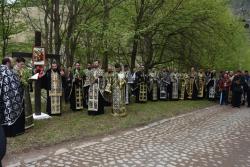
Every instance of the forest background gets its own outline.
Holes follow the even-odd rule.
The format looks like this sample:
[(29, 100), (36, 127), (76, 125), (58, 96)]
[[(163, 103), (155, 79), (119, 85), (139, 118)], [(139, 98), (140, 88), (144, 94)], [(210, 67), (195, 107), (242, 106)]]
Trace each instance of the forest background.
[(250, 8), (250, 3), (245, 0), (1, 0), (0, 13), (0, 44), (1, 50), (0, 54), (1, 58), (5, 57), (15, 51), (24, 52), (31, 52), (34, 44), (34, 31), (42, 31), (42, 46), (46, 48), (46, 53), (53, 53), (62, 55), (61, 61), (65, 67), (70, 66), (77, 60), (80, 60), (84, 65), (96, 59), (101, 60), (104, 69), (108, 69), (108, 64), (120, 63), (127, 64), (133, 69), (140, 64), (144, 64), (147, 68), (158, 67), (164, 67), (177, 68), (181, 71), (187, 71), (191, 67), (207, 69), (226, 70), (250, 69), (250, 40), (248, 19)]

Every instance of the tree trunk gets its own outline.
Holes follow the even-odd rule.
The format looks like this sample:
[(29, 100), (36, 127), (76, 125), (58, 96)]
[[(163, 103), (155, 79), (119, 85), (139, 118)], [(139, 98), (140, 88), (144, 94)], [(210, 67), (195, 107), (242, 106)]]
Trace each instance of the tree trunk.
[(53, 13), (54, 9), (54, 5), (52, 4), (54, 4), (53, 0), (51, 2), (49, 11), (50, 15), (50, 20), (49, 35), (49, 53), (53, 53), (53, 30), (54, 16), (54, 11)]
[(151, 68), (152, 68), (153, 60), (153, 56), (154, 52), (153, 47), (152, 41), (153, 43), (153, 39), (152, 35), (148, 34), (146, 34), (144, 38), (144, 44), (145, 54), (143, 54), (147, 57), (145, 58), (146, 60), (145, 64), (146, 72)]
[(136, 4), (136, 9), (138, 9), (137, 14), (135, 25), (134, 36), (133, 40), (133, 44), (131, 58), (131, 71), (133, 71), (135, 67), (137, 53), (139, 41), (140, 37), (138, 33), (139, 28), (143, 18), (144, 12), (144, 6), (145, 2), (146, 1), (142, 0)]
[(44, 38), (45, 36), (45, 49), (48, 53), (49, 47), (49, 26), (48, 22), (49, 8), (49, 2), (47, 1), (45, 1), (45, 15), (44, 19), (45, 31)]
[(69, 19), (69, 21), (67, 29), (65, 45), (66, 62), (67, 66), (72, 66), (73, 64), (73, 57), (74, 55), (72, 54), (70, 45), (72, 36), (73, 34), (75, 23), (74, 10), (77, 10), (73, 8), (75, 7), (74, 6), (75, 2), (74, 4), (75, 0), (71, 1), (70, 2), (68, 5), (69, 15), (68, 13), (69, 17), (68, 15)]
[(88, 32), (86, 32), (86, 45), (85, 45), (87, 50), (86, 59), (87, 63), (91, 63), (92, 62), (91, 57), (91, 43), (90, 38), (91, 40), (90, 33)]
[(103, 7), (104, 11), (103, 20), (103, 57), (102, 62), (103, 68), (106, 72), (108, 69), (108, 57), (109, 53), (108, 48), (108, 39), (107, 35), (109, 20), (109, 0), (103, 0)]
[(55, 50), (55, 54), (60, 54), (61, 43), (60, 34), (60, 12), (59, 14), (60, 10), (59, 6), (60, 4), (60, 0), (54, 0), (54, 8), (55, 6), (54, 15), (54, 40)]
[(3, 43), (2, 46), (2, 56), (5, 57), (6, 55), (6, 45), (7, 47), (6, 40), (6, 34), (7, 36), (6, 32), (5, 25), (6, 27), (4, 18), (5, 16), (4, 17), (5, 11), (5, 0), (2, 0), (1, 3), (1, 31)]
[(131, 66), (131, 71), (134, 71), (136, 59), (137, 53), (139, 36), (136, 34), (135, 33), (133, 40), (133, 45), (131, 57), (131, 64), (130, 62)]
[(6, 52), (8, 43), (7, 42), (5, 38), (3, 41), (2, 51), (3, 57), (3, 58), (6, 57)]

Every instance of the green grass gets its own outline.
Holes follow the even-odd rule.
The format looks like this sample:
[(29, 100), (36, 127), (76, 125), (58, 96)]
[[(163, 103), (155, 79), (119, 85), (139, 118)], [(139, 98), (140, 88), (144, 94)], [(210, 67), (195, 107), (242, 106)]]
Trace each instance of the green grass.
[(120, 118), (111, 116), (111, 108), (106, 108), (105, 114), (98, 116), (88, 116), (86, 111), (76, 112), (70, 112), (67, 105), (63, 108), (68, 111), (63, 113), (62, 116), (57, 116), (52, 119), (47, 120), (35, 121), (35, 125), (34, 128), (30, 129), (23, 135), (8, 139), (8, 149), (9, 153), (18, 152), (24, 151), (33, 148), (39, 148), (44, 146), (48, 146), (63, 142), (64, 141), (72, 141), (89, 137), (93, 137), (99, 135), (103, 135), (112, 133), (116, 131), (129, 128), (146, 124), (162, 119), (171, 117), (177, 115), (186, 113), (194, 110), (207, 107), (216, 104), (208, 101), (175, 101), (171, 102), (149, 102), (145, 104), (132, 104), (127, 107), (128, 111), (128, 116)]

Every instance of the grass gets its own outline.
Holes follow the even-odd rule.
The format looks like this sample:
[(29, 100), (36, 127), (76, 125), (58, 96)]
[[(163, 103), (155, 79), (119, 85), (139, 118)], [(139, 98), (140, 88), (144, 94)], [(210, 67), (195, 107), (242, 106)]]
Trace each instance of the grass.
[(8, 138), (8, 153), (21, 152), (33, 148), (37, 148), (57, 144), (66, 141), (72, 141), (89, 137), (93, 137), (98, 135), (102, 135), (109, 134), (116, 131), (129, 128), (146, 124), (162, 119), (172, 117), (177, 115), (182, 114), (195, 110), (203, 108), (214, 105), (215, 103), (203, 100), (201, 101), (184, 101), (162, 102), (149, 102), (145, 104), (132, 104), (127, 107), (128, 111), (128, 116), (120, 118), (111, 116), (111, 108), (106, 108), (105, 114), (100, 116), (88, 116), (86, 111), (74, 112), (69, 112), (68, 105), (63, 108), (68, 111), (63, 113), (62, 116), (57, 116), (52, 119), (47, 120), (35, 121), (35, 126), (27, 131), (23, 135), (12, 138)]

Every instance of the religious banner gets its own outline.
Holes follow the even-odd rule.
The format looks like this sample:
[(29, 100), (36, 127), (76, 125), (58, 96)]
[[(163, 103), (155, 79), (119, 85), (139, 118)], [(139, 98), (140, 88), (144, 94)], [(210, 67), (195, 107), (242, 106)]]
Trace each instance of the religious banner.
[(44, 66), (45, 64), (45, 48), (41, 47), (33, 47), (32, 57), (33, 65), (39, 65)]

